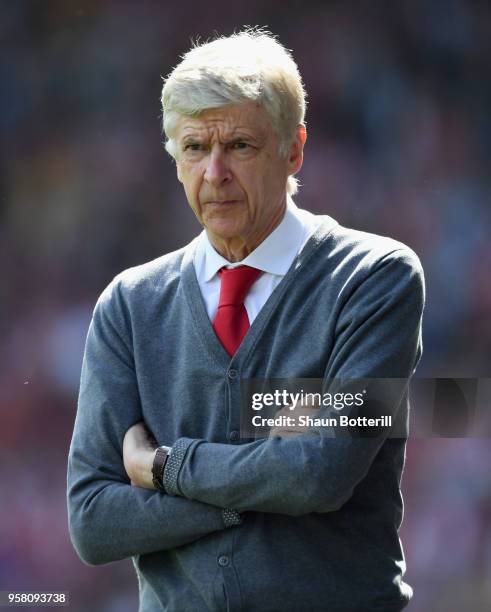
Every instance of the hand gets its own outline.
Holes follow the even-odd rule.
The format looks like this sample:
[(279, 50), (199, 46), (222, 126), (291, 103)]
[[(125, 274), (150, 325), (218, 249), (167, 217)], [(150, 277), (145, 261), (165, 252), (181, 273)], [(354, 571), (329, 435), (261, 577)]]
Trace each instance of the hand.
[(152, 480), (152, 468), (156, 450), (158, 444), (146, 426), (144, 421), (140, 421), (128, 429), (124, 437), (123, 444), (123, 457), (124, 465), (132, 486), (137, 486), (148, 489), (155, 490)]
[(308, 432), (310, 428), (308, 425), (301, 425), (298, 416), (309, 416), (314, 418), (318, 415), (319, 407), (311, 403), (306, 404), (299, 402), (291, 406), (286, 406), (274, 414), (275, 418), (280, 416), (291, 417), (293, 421), (293, 425), (289, 425), (274, 427), (269, 432), (269, 438), (278, 437), (286, 438), (287, 437), (294, 437)]

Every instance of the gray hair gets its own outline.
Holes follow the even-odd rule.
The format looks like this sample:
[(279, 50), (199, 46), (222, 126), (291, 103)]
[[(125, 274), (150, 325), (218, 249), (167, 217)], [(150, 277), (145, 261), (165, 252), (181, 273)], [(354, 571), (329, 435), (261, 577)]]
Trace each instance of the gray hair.
[[(176, 144), (173, 137), (177, 121), (181, 115), (195, 116), (208, 109), (252, 101), (258, 102), (267, 112), (280, 143), (279, 154), (286, 156), (296, 136), (298, 125), (305, 125), (306, 95), (298, 68), (289, 50), (282, 46), (269, 31), (259, 28), (247, 28), (228, 37), (220, 37), (206, 43), (196, 45), (185, 54), (180, 62), (165, 80), (162, 93), (163, 128), (167, 138), (165, 148), (173, 158), (177, 155)], [(297, 179), (290, 175), (287, 185), (287, 192), (293, 195), (298, 189)]]

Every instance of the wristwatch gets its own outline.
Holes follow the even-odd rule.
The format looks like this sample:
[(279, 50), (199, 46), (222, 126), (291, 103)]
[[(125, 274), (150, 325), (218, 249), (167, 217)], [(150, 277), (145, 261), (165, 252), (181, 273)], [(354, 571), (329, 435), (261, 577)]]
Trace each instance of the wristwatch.
[(156, 449), (152, 469), (152, 480), (153, 484), (158, 490), (165, 491), (165, 487), (163, 481), (164, 470), (172, 449), (166, 446), (161, 446)]

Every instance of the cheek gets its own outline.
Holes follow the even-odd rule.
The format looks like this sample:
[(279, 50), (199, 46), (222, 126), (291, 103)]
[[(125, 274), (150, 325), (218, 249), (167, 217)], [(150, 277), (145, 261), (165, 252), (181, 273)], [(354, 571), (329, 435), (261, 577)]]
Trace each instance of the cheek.
[(194, 210), (199, 205), (199, 194), (201, 182), (199, 175), (195, 168), (191, 169), (182, 166), (179, 171), (180, 179), (183, 185), (187, 198)]

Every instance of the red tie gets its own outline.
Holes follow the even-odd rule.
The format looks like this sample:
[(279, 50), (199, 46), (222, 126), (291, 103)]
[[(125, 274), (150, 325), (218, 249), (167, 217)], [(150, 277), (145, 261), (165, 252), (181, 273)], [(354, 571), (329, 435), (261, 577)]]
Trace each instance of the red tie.
[(248, 316), (244, 304), (244, 300), (252, 285), (263, 271), (247, 266), (240, 266), (232, 269), (222, 268), (218, 273), (221, 279), (220, 295), (218, 309), (213, 322), (213, 327), (223, 346), (230, 356), (234, 355), (240, 345), (250, 326)]

